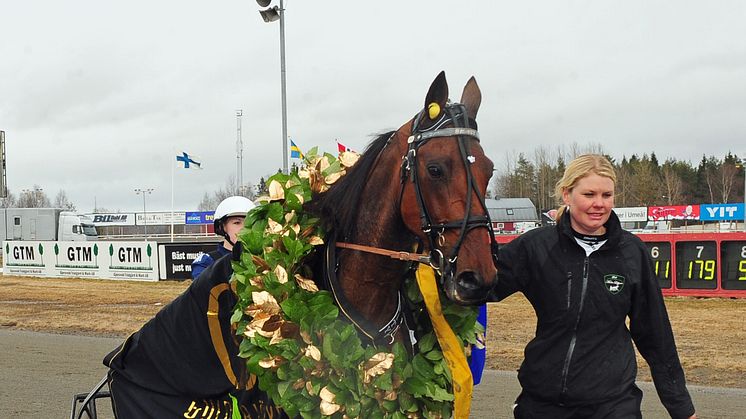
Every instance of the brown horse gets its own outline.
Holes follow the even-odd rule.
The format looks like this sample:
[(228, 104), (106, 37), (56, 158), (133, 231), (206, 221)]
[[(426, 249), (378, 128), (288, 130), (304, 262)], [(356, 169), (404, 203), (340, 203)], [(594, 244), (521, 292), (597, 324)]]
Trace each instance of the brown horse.
[[(367, 335), (377, 341), (388, 341), (400, 322), (401, 310), (399, 294), (402, 280), (409, 269), (409, 262), (393, 259), (409, 253), (419, 246), (430, 258), (425, 258), (440, 274), (446, 295), (455, 303), (473, 305), (483, 302), (496, 277), (494, 236), (484, 200), (485, 192), (494, 167), (480, 145), (475, 121), (482, 94), (473, 76), (466, 85), (460, 103), (449, 103), (446, 76), (442, 71), (433, 82), (426, 96), (423, 109), (397, 130), (381, 135), (371, 143), (351, 171), (327, 191), (313, 198), (308, 208), (318, 214), (337, 242), (337, 252), (332, 239), (327, 251), (326, 272), (327, 287), (333, 291), (342, 310)], [(412, 261), (418, 257), (401, 257)]]

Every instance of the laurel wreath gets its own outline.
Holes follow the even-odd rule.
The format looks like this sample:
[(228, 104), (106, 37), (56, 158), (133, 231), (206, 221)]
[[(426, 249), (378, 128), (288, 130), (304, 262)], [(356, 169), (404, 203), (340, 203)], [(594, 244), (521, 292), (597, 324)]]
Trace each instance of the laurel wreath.
[[(432, 329), (422, 297), (413, 277), (405, 282), (406, 295), (421, 327), (414, 332), (417, 339), (416, 352), (412, 357), (400, 342), (389, 348), (363, 343), (352, 325), (342, 319), (330, 293), (317, 288), (312, 279), (312, 272), (302, 261), (317, 246), (323, 244), (324, 234), (317, 219), (303, 211), (303, 204), (311, 199), (313, 192), (323, 192), (347, 172), (360, 156), (351, 152), (342, 153), (338, 159), (327, 153), (320, 155), (315, 147), (304, 156), (304, 165), (288, 174), (278, 173), (268, 179), (269, 195), (260, 198), (260, 204), (247, 215), (244, 228), (238, 235), (244, 250), (239, 261), (233, 261), (233, 279), (239, 300), (232, 317), (240, 341), (239, 356), (245, 358), (248, 371), (257, 376), (259, 385), (290, 417), (317, 418), (321, 417), (408, 418), (447, 418), (452, 416), (454, 400), (451, 375)], [(459, 306), (442, 297), (443, 314), (466, 349), (477, 342), (477, 335), (484, 330), (476, 321), (477, 309)]]

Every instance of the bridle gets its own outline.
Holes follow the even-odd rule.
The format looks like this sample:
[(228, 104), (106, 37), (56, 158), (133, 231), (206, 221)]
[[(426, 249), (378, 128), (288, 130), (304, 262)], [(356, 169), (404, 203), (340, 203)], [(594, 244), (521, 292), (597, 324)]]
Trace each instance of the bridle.
[[(420, 263), (427, 263), (440, 274), (441, 281), (454, 276), (459, 252), (468, 231), (477, 228), (486, 228), (489, 233), (493, 263), (497, 264), (497, 253), (498, 247), (485, 201), (477, 186), (470, 165), (476, 160), (469, 153), (467, 137), (479, 140), (476, 122), (468, 116), (464, 105), (457, 103), (448, 103), (438, 120), (428, 127), (422, 127), (422, 121), (427, 115), (427, 110), (420, 111), (412, 120), (411, 133), (407, 140), (407, 152), (402, 157), (399, 202), (400, 209), (407, 180), (412, 181), (420, 215), (421, 229), (427, 238), (429, 253), (424, 254), (384, 249), (370, 246), (328, 240), (326, 249), (324, 281), (334, 297), (343, 314), (366, 336), (376, 343), (391, 344), (404, 319), (401, 291), (399, 292), (396, 313), (383, 327), (375, 327), (356, 311), (346, 299), (343, 292), (336, 290), (339, 286), (336, 270), (336, 247), (388, 256), (394, 259)], [(456, 137), (460, 154), (466, 173), (466, 211), (463, 219), (434, 223), (427, 208), (416, 167), (418, 150), (433, 138)], [(445, 243), (445, 231), (451, 229), (459, 229), (458, 240), (446, 257), (440, 249)], [(471, 215), (472, 197), (471, 190), (475, 193), (484, 212), (484, 215)], [(394, 132), (375, 160), (378, 159), (397, 133)]]
[[(401, 166), (401, 179), (400, 206), (407, 179), (412, 181), (420, 213), (421, 229), (427, 238), (430, 252), (430, 265), (440, 273), (441, 279), (452, 277), (455, 272), (459, 250), (467, 233), (473, 229), (483, 227), (488, 229), (493, 260), (497, 266), (497, 244), (485, 201), (478, 188), (471, 170), (471, 165), (476, 160), (468, 151), (467, 136), (479, 140), (476, 122), (468, 116), (464, 105), (457, 103), (448, 103), (438, 120), (427, 128), (419, 128), (426, 113), (424, 109), (413, 119), (411, 133), (407, 141), (408, 149)], [(431, 218), (424, 199), (417, 171), (417, 151), (433, 138), (456, 137), (462, 162), (465, 168), (467, 189), (465, 214), (462, 220), (447, 221), (436, 224)], [(447, 258), (439, 248), (445, 244), (444, 232), (449, 229), (459, 229), (459, 237)], [(484, 215), (471, 215), (472, 197), (471, 190), (475, 193), (484, 212)], [(442, 128), (450, 123), (452, 127)]]

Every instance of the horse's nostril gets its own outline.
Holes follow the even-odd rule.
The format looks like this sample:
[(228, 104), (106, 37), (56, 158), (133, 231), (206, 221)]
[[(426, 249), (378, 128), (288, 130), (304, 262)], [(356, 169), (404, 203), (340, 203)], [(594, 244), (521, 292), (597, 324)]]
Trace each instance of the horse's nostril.
[(466, 291), (478, 290), (482, 288), (482, 284), (483, 282), (480, 276), (476, 273), (472, 271), (464, 271), (459, 274), (456, 279), (456, 282), (459, 288)]

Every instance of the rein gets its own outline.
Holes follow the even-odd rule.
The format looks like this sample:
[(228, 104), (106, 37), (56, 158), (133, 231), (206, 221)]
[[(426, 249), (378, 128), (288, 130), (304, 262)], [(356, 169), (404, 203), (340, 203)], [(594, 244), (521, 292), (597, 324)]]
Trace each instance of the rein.
[(341, 242), (337, 242), (336, 247), (360, 251), (389, 257), (393, 259), (404, 261), (419, 262), (417, 263), (429, 264), (431, 259), (429, 254), (410, 253), (410, 252), (390, 250), (386, 249), (363, 245)]

